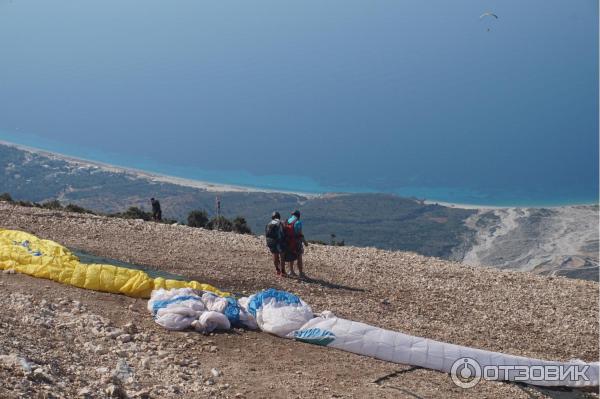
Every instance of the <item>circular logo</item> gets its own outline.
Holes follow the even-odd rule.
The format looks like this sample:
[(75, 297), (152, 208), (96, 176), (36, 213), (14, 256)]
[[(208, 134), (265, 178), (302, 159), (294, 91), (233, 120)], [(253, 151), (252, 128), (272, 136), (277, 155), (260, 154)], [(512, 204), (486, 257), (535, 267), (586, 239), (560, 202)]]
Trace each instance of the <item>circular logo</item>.
[(451, 378), (454, 384), (462, 388), (472, 388), (480, 382), (481, 378), (481, 366), (475, 359), (464, 357), (456, 360), (453, 364), (451, 370)]

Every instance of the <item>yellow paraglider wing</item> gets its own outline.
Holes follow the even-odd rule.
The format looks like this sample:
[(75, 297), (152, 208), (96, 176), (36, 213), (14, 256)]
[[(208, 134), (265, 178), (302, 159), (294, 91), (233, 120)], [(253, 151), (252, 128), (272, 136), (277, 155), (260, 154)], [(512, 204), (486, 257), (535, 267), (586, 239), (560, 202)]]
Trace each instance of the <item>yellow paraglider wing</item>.
[(190, 288), (213, 292), (220, 296), (230, 296), (228, 292), (223, 292), (212, 286), (195, 281), (183, 281), (160, 278), (152, 278), (143, 271), (105, 264), (83, 264), (71, 251), (55, 242), (41, 239), (31, 234), (21, 231), (0, 229), (0, 270), (13, 269), (17, 272), (66, 284), (81, 288), (104, 292), (119, 293), (132, 297), (149, 298), (152, 290), (160, 288)]

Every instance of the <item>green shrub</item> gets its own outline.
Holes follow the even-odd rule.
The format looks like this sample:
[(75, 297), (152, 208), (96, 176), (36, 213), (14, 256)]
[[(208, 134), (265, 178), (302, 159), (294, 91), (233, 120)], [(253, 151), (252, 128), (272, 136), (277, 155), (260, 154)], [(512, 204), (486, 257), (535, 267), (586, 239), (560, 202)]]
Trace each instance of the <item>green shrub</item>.
[(232, 221), (233, 227), (233, 231), (240, 234), (252, 234), (252, 232), (250, 228), (247, 223), (246, 219), (240, 216), (238, 216)]
[(11, 203), (14, 201), (9, 193), (2, 193), (4, 194), (0, 194), (0, 201), (3, 201)]
[(198, 227), (202, 228), (206, 227), (209, 221), (207, 213), (205, 210), (193, 210), (188, 214), (187, 221), (188, 226), (193, 227)]
[(57, 199), (49, 201), (43, 203), (42, 206), (43, 208), (48, 209), (58, 210), (63, 208), (61, 204)]
[(179, 222), (178, 220), (166, 218), (162, 218), (159, 222), (158, 220), (157, 223), (167, 224), (171, 225), (174, 224), (178, 224)]
[(88, 213), (93, 214), (94, 212), (90, 210), (84, 208), (80, 206), (73, 204), (69, 204), (64, 207), (64, 209), (65, 211), (77, 213)]
[(206, 228), (213, 230), (228, 231), (232, 231), (233, 227), (233, 226), (232, 222), (223, 216), (218, 216), (220, 217), (215, 217), (213, 218), (207, 223)]
[(30, 201), (22, 201), (20, 200), (15, 203), (17, 204), (24, 207), (39, 207), (39, 204), (34, 203)]
[(128, 219), (142, 219), (146, 221), (152, 220), (152, 214), (148, 212), (146, 212), (141, 209), (137, 207), (129, 207), (125, 212), (118, 214), (114, 215), (114, 216), (123, 218)]

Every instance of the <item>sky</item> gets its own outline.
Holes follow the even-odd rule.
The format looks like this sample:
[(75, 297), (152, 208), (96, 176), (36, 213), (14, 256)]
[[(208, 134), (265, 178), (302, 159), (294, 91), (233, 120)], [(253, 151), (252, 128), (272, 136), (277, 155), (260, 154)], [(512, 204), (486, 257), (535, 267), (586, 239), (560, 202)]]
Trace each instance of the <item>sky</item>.
[[(0, 138), (83, 156), (190, 177), (212, 177), (230, 183), (285, 186), (297, 190), (363, 190), (396, 192), (408, 195), (436, 196), (441, 200), (493, 203), (573, 202), (598, 200), (598, 4), (597, 0), (408, 1), (217, 1), (181, 0), (170, 2), (154, 0), (52, 1), (0, 0)], [(500, 19), (478, 17), (485, 11), (494, 11)]]

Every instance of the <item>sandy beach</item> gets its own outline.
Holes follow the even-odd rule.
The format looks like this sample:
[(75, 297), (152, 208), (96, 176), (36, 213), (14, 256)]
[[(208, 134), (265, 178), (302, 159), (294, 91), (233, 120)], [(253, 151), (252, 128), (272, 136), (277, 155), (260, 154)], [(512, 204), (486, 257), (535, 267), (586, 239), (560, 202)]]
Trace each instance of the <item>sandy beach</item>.
[(508, 206), (500, 206), (480, 205), (474, 204), (454, 203), (441, 201), (429, 200), (425, 200), (424, 203), (430, 205), (435, 204), (447, 207), (462, 209), (490, 210), (501, 209), (506, 209), (515, 208)]
[(593, 203), (570, 204), (560, 205), (544, 206), (540, 205), (522, 206), (504, 206), (482, 205), (475, 204), (455, 203), (440, 201), (431, 200), (427, 200), (423, 202), (430, 205), (435, 204), (447, 207), (461, 209), (490, 210), (497, 210), (520, 209), (537, 208), (552, 209), (556, 209), (572, 207), (589, 206), (598, 205)]

